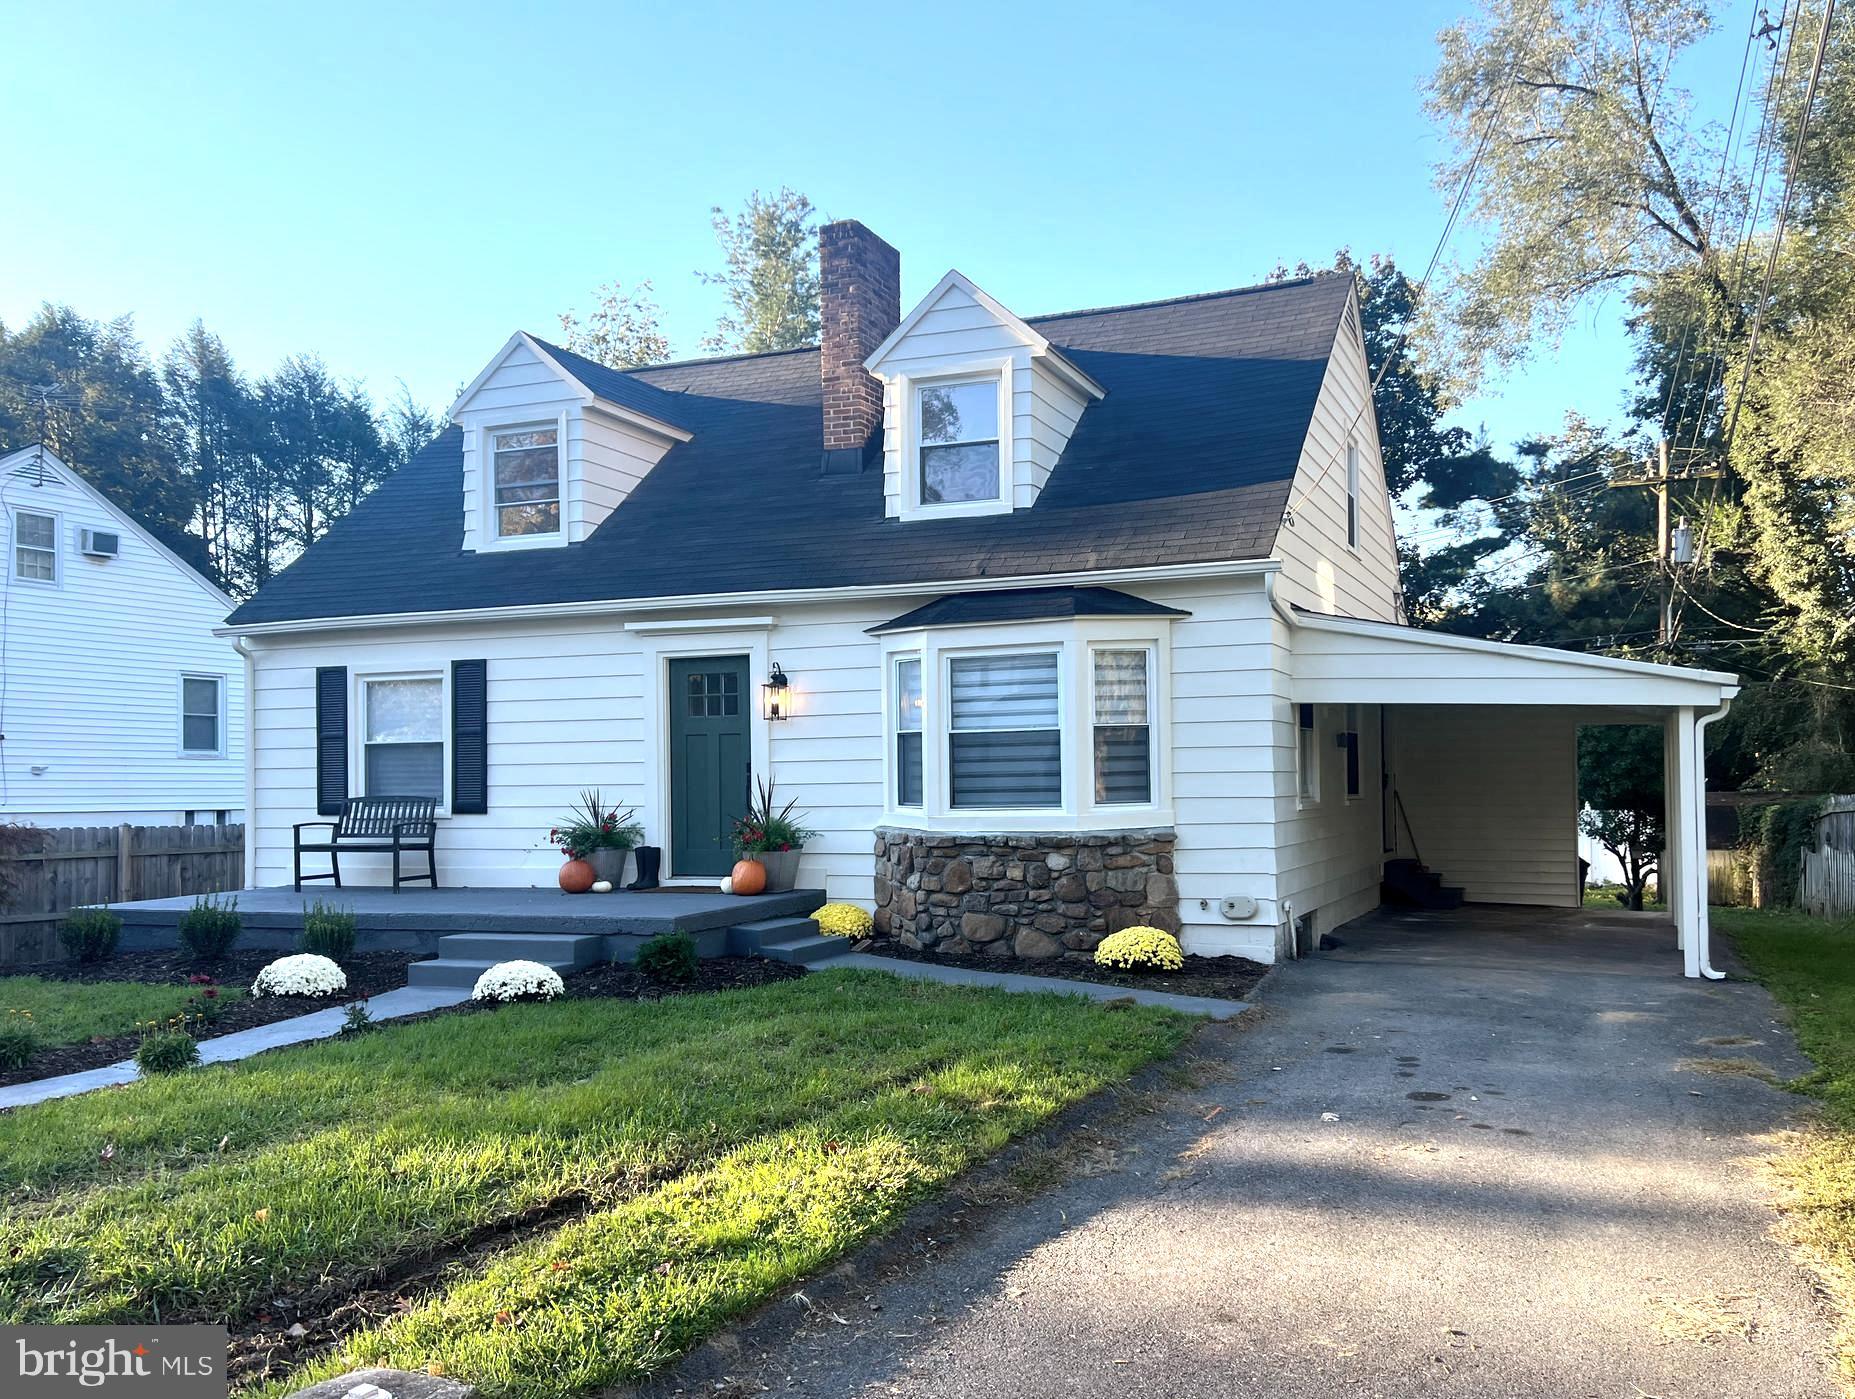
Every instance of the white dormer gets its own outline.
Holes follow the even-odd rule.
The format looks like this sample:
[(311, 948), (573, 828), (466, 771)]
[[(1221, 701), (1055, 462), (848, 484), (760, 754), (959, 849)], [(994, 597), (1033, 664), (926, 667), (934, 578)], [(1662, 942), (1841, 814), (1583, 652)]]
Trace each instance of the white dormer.
[(1033, 505), (1088, 403), (1106, 392), (1040, 334), (957, 271), (950, 271), (863, 364), (884, 384), (885, 515), (905, 520), (1005, 513)]
[(624, 388), (626, 397), (648, 398), (659, 391), (609, 370), (590, 384), (563, 365), (541, 341), (517, 331), (453, 404), (448, 417), (463, 429), (463, 548), (477, 552), (557, 546), (586, 539), (676, 442), (690, 440), (691, 433), (661, 417), (612, 400), (611, 393)]

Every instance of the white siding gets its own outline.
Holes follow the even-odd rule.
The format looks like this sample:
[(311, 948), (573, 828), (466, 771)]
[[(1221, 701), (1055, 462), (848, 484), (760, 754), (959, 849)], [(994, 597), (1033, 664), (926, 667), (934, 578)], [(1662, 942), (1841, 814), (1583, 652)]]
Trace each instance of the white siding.
[[(1469, 902), (1575, 906), (1578, 900), (1576, 714), (1548, 708), (1440, 705), (1426, 708), (1394, 708), (1390, 713), (1395, 784), (1423, 863), (1450, 884), (1462, 886)], [(1398, 854), (1413, 856), (1412, 839), (1400, 821)]]
[[(1275, 552), (1284, 564), (1278, 587), (1284, 601), (1316, 611), (1390, 621), (1399, 620), (1397, 597), (1400, 585), (1389, 496), (1385, 484), (1374, 413), (1365, 408), (1371, 390), (1362, 344), (1349, 324), (1341, 324), (1290, 493), (1295, 521), (1279, 530)], [(1359, 448), (1359, 543), (1356, 549), (1348, 545), (1346, 519), (1347, 472), (1346, 448), (1349, 435)]]
[(464, 428), (462, 497), (465, 551), (473, 551), (493, 544), (485, 480), (487, 431), (497, 428), (529, 424), (555, 425), (562, 429), (564, 542), (577, 542), (589, 536), (666, 452), (671, 443), (620, 421), (590, 404), (522, 341), (515, 342), (473, 392), (455, 419)]
[[(259, 643), (255, 700), (259, 738), (253, 835), (259, 884), (286, 883), (290, 874), (290, 824), (314, 817), (313, 683), (317, 665), (343, 665), (351, 671), (445, 668), (455, 659), (485, 657), (489, 660), (490, 813), (447, 818), (439, 837), (441, 879), (450, 884), (547, 885), (559, 864), (545, 833), (582, 785), (637, 807), (651, 839), (660, 843), (665, 824), (648, 685), (662, 685), (663, 654), (740, 654), (735, 632), (631, 632), (617, 619), (363, 632)], [(1276, 757), (1271, 745), (1275, 683), (1268, 669), (1270, 614), (1258, 579), (1143, 587), (1142, 595), (1193, 614), (1172, 624), (1171, 753), (1177, 876), (1186, 944), (1196, 951), (1269, 957), (1273, 953)], [(755, 654), (776, 656), (794, 683), (790, 720), (759, 724), (780, 796), (795, 799), (819, 835), (807, 848), (800, 875), (837, 898), (869, 902), (873, 891), (872, 833), (882, 814), (885, 735), (880, 696), (880, 645), (864, 629), (908, 609), (917, 599), (784, 608), (772, 626), (753, 631)], [(1262, 910), (1254, 920), (1232, 924), (1219, 914), (1221, 899), (1249, 894)], [(378, 870), (354, 861), (356, 879), (378, 879)]]
[(1007, 453), (1011, 507), (1021, 509), (1033, 505), (1086, 406), (1086, 400), (1037, 358), (1019, 333), (999, 320), (958, 285), (949, 285), (883, 359), (885, 512), (891, 519), (903, 513), (907, 498), (907, 474), (914, 467), (906, 458), (907, 378), (959, 372), (961, 364), (1010, 358), (1012, 419), (1008, 432), (1001, 423), (1001, 450)]
[[(6, 459), (0, 471), (0, 675), (5, 708), (0, 713), (0, 809), (10, 820), (28, 816), (48, 824), (86, 824), (124, 818), (155, 824), (178, 820), (184, 811), (240, 813), (244, 805), (244, 664), (230, 642), (210, 634), (230, 610), (231, 603), (91, 492), (49, 465), (42, 486), (30, 451)], [(221, 677), (224, 695), (223, 757), (181, 757), (180, 679), (184, 672)], [(57, 515), (60, 577), (55, 587), (14, 577), (13, 512), (21, 509)], [(118, 532), (121, 555), (106, 561), (79, 553), (79, 530), (86, 528)]]

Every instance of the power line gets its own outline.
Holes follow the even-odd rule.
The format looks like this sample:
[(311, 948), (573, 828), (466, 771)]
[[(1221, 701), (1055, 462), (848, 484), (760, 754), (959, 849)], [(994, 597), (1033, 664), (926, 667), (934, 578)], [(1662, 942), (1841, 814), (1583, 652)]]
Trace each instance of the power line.
[(1730, 451), (1745, 394), (1756, 360), (1763, 315), (1786, 227), (1794, 184), (1811, 121), (1813, 104), (1831, 35), (1836, 0), (1824, 0), (1824, 10), (1811, 71), (1805, 90), (1796, 139), (1789, 159), (1774, 235), (1761, 282), (1745, 359), (1733, 408), (1726, 425), (1722, 454)]
[[(1487, 118), (1444, 225), (1412, 300), (1413, 307), (1420, 305), (1466, 201), (1498, 119), (1514, 87), (1513, 80), (1535, 47), (1546, 14), (1551, 8), (1550, 0), (1538, 0), (1533, 11), (1533, 25), (1524, 48), (1516, 52), (1504, 77), (1502, 89), (1490, 105)], [(1342, 442), (1351, 439), (1391, 365), (1398, 359), (1409, 336), (1408, 325), (1400, 334), (1372, 380), (1370, 389), (1355, 413)], [(1283, 522), (1292, 525), (1297, 509), (1302, 506), (1343, 457), (1343, 444), (1304, 490), (1289, 503), (1283, 513)]]

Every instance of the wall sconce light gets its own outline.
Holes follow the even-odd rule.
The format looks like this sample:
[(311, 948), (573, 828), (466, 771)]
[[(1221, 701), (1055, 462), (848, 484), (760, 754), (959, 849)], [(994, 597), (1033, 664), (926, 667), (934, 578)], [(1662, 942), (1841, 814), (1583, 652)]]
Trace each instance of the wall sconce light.
[(763, 717), (768, 720), (783, 720), (789, 717), (790, 683), (779, 662), (773, 661), (769, 678), (762, 684)]

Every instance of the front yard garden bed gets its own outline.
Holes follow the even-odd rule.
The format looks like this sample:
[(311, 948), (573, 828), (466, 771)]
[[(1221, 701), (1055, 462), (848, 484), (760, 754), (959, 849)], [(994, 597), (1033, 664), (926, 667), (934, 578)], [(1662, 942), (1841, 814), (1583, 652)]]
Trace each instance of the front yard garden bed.
[(332, 997), (251, 998), (246, 992), (259, 970), (282, 954), (272, 951), (236, 952), (210, 962), (195, 961), (184, 951), (125, 952), (95, 964), (54, 964), (32, 968), (30, 975), (0, 977), (0, 1016), (11, 1010), (29, 1010), (42, 1045), (24, 1067), (0, 1072), (0, 1085), (22, 1083), (113, 1064), (133, 1056), (141, 1038), (140, 1026), (180, 1015), (205, 988), (189, 978), (209, 975), (217, 987), (215, 1018), (208, 1024), (194, 1024), (192, 1033), (204, 1040), (343, 1004), (405, 985), (407, 966), (418, 954), (397, 951), (356, 953), (340, 961), (349, 978), (349, 990)]
[(893, 1223), (915, 1202), (1022, 1132), (1179, 1047), (1193, 1022), (1160, 1010), (921, 984), (875, 973), (835, 970), (738, 990), (640, 1000), (593, 994), (425, 1020), (19, 1110), (0, 1119), (0, 1321), (6, 1324), (220, 1320), (234, 1327), (240, 1391), (273, 1394), (365, 1364), (438, 1369), (500, 1397), (585, 1394), (650, 1373), (719, 1325)]
[(1151, 970), (1130, 971), (1101, 966), (1084, 957), (1063, 957), (1033, 961), (984, 955), (913, 951), (892, 940), (874, 940), (858, 949), (875, 955), (908, 961), (939, 964), (990, 972), (1005, 972), (1186, 995), (1243, 1000), (1271, 969), (1267, 966), (1236, 956), (1185, 956), (1183, 968), (1175, 972)]

